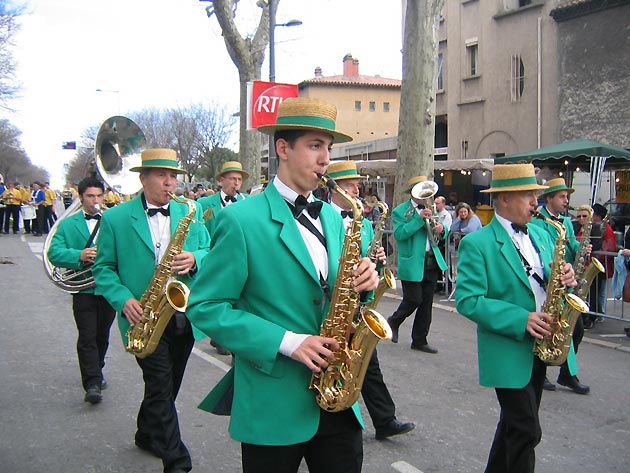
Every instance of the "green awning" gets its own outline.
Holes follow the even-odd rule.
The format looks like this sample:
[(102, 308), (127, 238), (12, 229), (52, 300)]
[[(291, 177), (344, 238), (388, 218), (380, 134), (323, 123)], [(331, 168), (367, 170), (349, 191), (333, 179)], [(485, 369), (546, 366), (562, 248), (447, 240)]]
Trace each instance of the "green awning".
[(564, 166), (564, 161), (569, 160), (571, 164), (577, 166), (584, 165), (588, 165), (592, 156), (601, 156), (609, 158), (607, 161), (607, 167), (630, 167), (630, 151), (620, 147), (604, 144), (593, 140), (580, 139), (549, 146), (532, 151), (520, 153), (502, 157), (498, 157), (494, 159), (495, 164), (499, 164), (540, 161), (545, 161), (544, 165), (559, 165)]

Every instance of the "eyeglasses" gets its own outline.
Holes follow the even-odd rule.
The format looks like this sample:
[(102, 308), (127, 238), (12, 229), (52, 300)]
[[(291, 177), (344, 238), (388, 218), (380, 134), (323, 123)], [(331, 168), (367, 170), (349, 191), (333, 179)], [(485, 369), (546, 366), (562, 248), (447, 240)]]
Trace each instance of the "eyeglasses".
[(579, 219), (584, 218), (588, 218), (588, 215), (578, 215), (575, 217)]

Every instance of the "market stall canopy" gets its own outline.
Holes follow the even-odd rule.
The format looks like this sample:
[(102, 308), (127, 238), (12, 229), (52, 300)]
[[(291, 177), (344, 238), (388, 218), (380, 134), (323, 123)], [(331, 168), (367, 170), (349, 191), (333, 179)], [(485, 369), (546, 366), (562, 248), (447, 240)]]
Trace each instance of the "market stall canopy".
[[(493, 167), (494, 163), (492, 159), (465, 159), (463, 160), (454, 160), (434, 161), (434, 170), (467, 171), (477, 170), (486, 171), (491, 171)], [(360, 174), (365, 175), (386, 177), (391, 176), (395, 176), (396, 170), (396, 160), (378, 160), (356, 161), (357, 167)]]
[(595, 141), (583, 139), (579, 139), (545, 147), (532, 151), (494, 158), (494, 164), (529, 162), (542, 166), (559, 167), (566, 168), (565, 161), (569, 161), (569, 166), (572, 170), (579, 166), (585, 170), (589, 166), (592, 157), (607, 157), (605, 169), (630, 168), (630, 151), (620, 147), (605, 144)]

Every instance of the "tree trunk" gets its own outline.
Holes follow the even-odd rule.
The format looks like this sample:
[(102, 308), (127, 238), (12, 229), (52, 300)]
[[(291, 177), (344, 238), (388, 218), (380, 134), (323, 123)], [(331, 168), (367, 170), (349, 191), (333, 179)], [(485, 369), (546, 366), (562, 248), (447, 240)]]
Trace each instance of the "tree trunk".
[(403, 54), (403, 69), (400, 106), (396, 177), (395, 181), (394, 204), (397, 205), (409, 197), (403, 194), (409, 178), (419, 175), (425, 175), (432, 180), (435, 125), (435, 101), (438, 45), (437, 36), (440, 15), (445, 0), (407, 0), (405, 19)]

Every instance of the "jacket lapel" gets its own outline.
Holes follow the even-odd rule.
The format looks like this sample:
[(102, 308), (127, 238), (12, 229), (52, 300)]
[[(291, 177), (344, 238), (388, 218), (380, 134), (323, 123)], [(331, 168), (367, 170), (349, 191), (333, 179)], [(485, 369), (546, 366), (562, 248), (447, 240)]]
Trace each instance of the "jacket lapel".
[(531, 286), (524, 270), (522, 262), (514, 244), (506, 231), (497, 219), (493, 219), (490, 224), (496, 236), (496, 240), (500, 246), (500, 252), (514, 272), (525, 286), (531, 291)]
[(132, 207), (130, 210), (130, 216), (132, 221), (131, 225), (133, 229), (151, 252), (151, 253), (155, 254), (153, 246), (153, 242), (150, 233), (147, 217), (142, 204), (141, 196), (139, 194), (132, 202)]
[(276, 222), (280, 225), (280, 239), (308, 274), (319, 284), (320, 282), (315, 267), (292, 214), (286, 202), (271, 182), (263, 194), (267, 199), (270, 209), (272, 220)]

